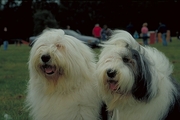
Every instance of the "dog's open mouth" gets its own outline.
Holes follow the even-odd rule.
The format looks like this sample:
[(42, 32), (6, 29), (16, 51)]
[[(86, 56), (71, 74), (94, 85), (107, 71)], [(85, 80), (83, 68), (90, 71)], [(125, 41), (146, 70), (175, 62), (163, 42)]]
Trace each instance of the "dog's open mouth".
[(45, 74), (50, 75), (54, 74), (56, 71), (56, 67), (55, 66), (44, 64), (46, 65), (42, 65), (41, 68), (44, 72)]
[(111, 93), (115, 93), (123, 95), (129, 93), (127, 92), (122, 90), (118, 84), (118, 80), (112, 79), (108, 79), (107, 82), (109, 86), (109, 90), (110, 88)]
[(108, 78), (107, 82), (109, 85), (109, 89), (112, 91), (117, 91), (118, 89), (118, 83), (117, 85), (118, 81), (117, 80), (109, 79)]

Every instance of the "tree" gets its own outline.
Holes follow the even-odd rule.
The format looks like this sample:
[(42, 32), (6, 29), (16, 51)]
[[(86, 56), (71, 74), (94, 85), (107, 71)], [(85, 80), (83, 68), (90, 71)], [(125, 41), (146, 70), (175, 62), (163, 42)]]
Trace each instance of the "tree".
[(34, 35), (39, 35), (46, 27), (51, 28), (58, 28), (58, 26), (57, 22), (55, 18), (50, 11), (46, 10), (40, 10), (36, 12), (33, 17), (34, 21)]

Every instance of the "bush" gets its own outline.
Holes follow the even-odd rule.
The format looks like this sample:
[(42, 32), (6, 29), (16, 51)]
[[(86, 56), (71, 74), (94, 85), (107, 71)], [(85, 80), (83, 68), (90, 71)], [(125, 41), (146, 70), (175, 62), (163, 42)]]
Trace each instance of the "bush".
[(40, 10), (36, 12), (33, 17), (34, 19), (34, 35), (37, 35), (41, 33), (44, 29), (48, 27), (49, 28), (58, 28), (58, 24), (55, 18), (50, 11), (46, 10)]

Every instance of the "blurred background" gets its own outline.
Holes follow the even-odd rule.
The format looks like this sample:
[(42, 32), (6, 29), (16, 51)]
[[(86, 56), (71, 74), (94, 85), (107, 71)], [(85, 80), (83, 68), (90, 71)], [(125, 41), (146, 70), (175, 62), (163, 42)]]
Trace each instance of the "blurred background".
[[(92, 29), (97, 22), (101, 27), (105, 24), (112, 29), (125, 29), (127, 25), (131, 22), (136, 30), (140, 33), (141, 28), (143, 23), (147, 21), (148, 25), (149, 31), (155, 31), (158, 27), (160, 21), (166, 24), (169, 30), (171, 30), (171, 35), (176, 37), (176, 32), (180, 30), (180, 19), (179, 15), (180, 1), (178, 0), (117, 0), (0, 0), (0, 30), (2, 30), (4, 26), (8, 26), (12, 39), (22, 39), (27, 40), (31, 36), (38, 35), (45, 27), (58, 28), (66, 28), (67, 25), (71, 26), (71, 29), (75, 30), (79, 30), (82, 34), (87, 35), (92, 35)], [(1, 32), (0, 35), (1, 38)]]

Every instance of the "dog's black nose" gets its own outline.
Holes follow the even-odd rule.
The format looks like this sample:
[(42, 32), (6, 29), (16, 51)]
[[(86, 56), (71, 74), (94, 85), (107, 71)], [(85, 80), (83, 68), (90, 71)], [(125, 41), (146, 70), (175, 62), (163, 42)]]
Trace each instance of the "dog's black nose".
[(45, 63), (49, 61), (51, 57), (49, 56), (51, 55), (43, 55), (42, 57), (41, 55), (41, 60)]
[(109, 69), (108, 68), (107, 73), (108, 77), (113, 78), (115, 77), (117, 72), (115, 71), (117, 70)]

